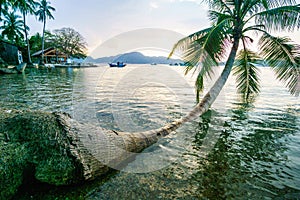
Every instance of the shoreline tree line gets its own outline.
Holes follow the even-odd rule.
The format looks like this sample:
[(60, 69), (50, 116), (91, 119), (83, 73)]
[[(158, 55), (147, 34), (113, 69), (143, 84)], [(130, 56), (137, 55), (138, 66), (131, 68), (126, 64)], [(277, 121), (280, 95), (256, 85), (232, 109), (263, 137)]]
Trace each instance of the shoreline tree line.
[[(53, 47), (67, 55), (67, 57), (85, 58), (86, 54), (87, 44), (83, 36), (78, 32), (72, 28), (65, 27), (51, 31), (46, 30), (47, 20), (54, 20), (53, 12), (57, 9), (52, 7), (50, 1), (44, 0), (35, 1), (33, 0), (2, 0), (0, 3), (0, 40), (8, 42), (19, 47), (22, 51), (24, 60), (31, 64), (32, 62), (31, 55), (36, 52), (42, 50), (42, 57), (37, 61), (41, 64), (43, 64), (44, 50), (50, 47)], [(30, 28), (26, 22), (28, 15), (36, 16), (37, 22), (42, 22), (41, 34), (40, 32), (30, 35)]]

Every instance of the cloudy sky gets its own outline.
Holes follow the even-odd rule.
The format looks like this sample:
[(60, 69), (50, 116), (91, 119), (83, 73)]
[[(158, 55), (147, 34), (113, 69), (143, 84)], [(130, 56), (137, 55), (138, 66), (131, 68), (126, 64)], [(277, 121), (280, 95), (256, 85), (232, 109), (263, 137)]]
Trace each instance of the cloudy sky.
[[(51, 0), (51, 5), (57, 9), (53, 14), (55, 19), (47, 23), (47, 29), (52, 30), (64, 27), (69, 27), (73, 28), (82, 34), (87, 41), (90, 52), (111, 38), (128, 31), (138, 30), (148, 28), (171, 30), (181, 34), (186, 35), (209, 26), (207, 18), (207, 6), (199, 0)], [(31, 17), (28, 22), (31, 29), (30, 34), (34, 34), (42, 31), (42, 24)], [(300, 31), (291, 36), (300, 43)]]

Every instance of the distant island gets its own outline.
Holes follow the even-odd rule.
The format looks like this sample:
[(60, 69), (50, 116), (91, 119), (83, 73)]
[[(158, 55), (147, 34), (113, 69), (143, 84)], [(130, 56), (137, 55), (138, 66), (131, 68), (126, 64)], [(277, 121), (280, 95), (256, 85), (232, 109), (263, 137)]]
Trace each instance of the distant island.
[(139, 52), (129, 52), (131, 53), (118, 54), (120, 55), (105, 57), (97, 58), (93, 58), (89, 56), (85, 59), (85, 62), (92, 63), (109, 63), (113, 62), (114, 63), (118, 62), (122, 62), (130, 64), (170, 64), (183, 63), (183, 61), (179, 59), (168, 59), (167, 57), (159, 56), (146, 56)]

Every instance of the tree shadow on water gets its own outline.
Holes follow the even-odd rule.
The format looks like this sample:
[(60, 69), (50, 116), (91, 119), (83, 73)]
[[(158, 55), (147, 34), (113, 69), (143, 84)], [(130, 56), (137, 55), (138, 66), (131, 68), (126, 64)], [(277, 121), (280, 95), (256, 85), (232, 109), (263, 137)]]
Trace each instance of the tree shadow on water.
[[(201, 199), (235, 199), (274, 198), (294, 198), (300, 194), (300, 189), (297, 185), (297, 180), (299, 180), (298, 167), (294, 169), (290, 166), (291, 162), (287, 154), (288, 146), (292, 141), (292, 136), (300, 132), (299, 119), (298, 111), (294, 108), (290, 108), (274, 112), (271, 111), (262, 113), (254, 108), (251, 104), (237, 104), (236, 108), (230, 110), (225, 114), (231, 116), (230, 120), (225, 121), (220, 136), (211, 152), (204, 158), (199, 158), (199, 171), (192, 176), (199, 184), (196, 196)], [(207, 122), (200, 125), (202, 131), (195, 136), (194, 145), (199, 147), (203, 144), (201, 139), (209, 130), (208, 124), (213, 120), (207, 114), (202, 121)]]

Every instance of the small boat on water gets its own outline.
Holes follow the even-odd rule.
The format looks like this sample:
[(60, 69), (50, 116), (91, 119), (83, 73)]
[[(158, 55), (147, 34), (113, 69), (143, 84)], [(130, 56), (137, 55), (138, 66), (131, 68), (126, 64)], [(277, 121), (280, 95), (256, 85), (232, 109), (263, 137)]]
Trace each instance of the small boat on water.
[(126, 66), (126, 64), (122, 62), (118, 62), (116, 63), (109, 63), (109, 66), (112, 67), (121, 67), (119, 68), (124, 67)]

